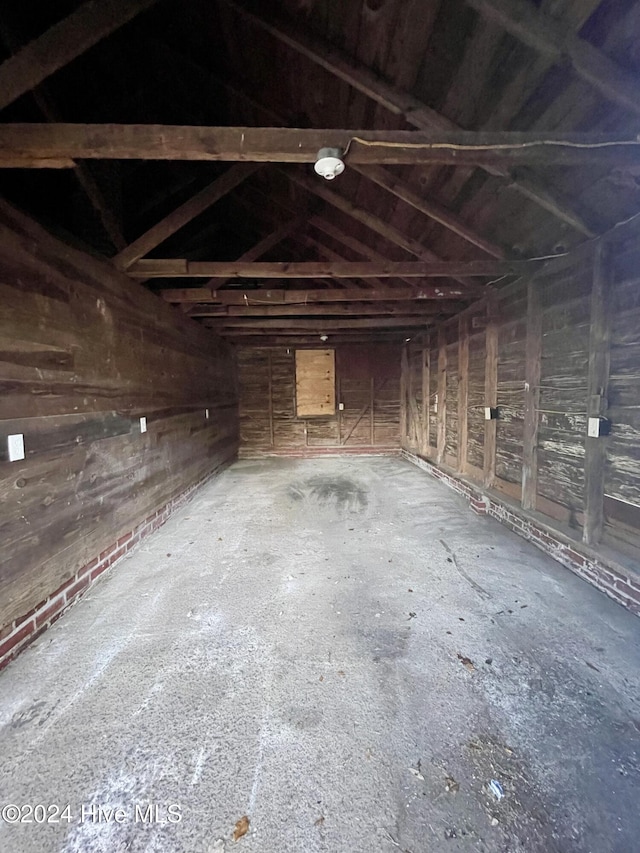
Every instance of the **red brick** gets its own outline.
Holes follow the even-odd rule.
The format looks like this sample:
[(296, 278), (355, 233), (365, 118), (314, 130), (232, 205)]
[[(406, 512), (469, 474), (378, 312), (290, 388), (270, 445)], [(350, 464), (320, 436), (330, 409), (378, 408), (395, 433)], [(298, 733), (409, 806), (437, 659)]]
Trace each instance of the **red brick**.
[(108, 562), (110, 566), (123, 556), (126, 552), (126, 548), (121, 548), (112, 555)]
[(99, 560), (100, 559), (96, 558), (84, 566), (78, 571), (77, 576), (80, 577), (86, 574), (90, 574), (95, 566), (98, 564)]
[(66, 606), (66, 602), (65, 597), (61, 596), (49, 604), (46, 608), (36, 615), (35, 622), (36, 629), (39, 629), (42, 625), (50, 620), (53, 615)]
[(102, 552), (100, 553), (99, 557), (99, 561), (102, 562), (106, 560), (112, 552), (116, 546), (115, 547), (115, 543), (113, 544), (112, 544)]
[(32, 619), (31, 621), (24, 623), (20, 629), (5, 640), (0, 645), (0, 659), (1, 659), (15, 648), (35, 631), (35, 625)]
[(92, 570), (90, 577), (90, 582), (92, 582), (105, 571), (108, 567), (108, 563), (100, 563)]
[(129, 541), (132, 538), (133, 534), (132, 532), (128, 532), (128, 533), (119, 538), (117, 543), (118, 547), (120, 547), (125, 543)]
[(76, 581), (67, 591), (67, 600), (69, 602), (85, 589), (89, 584), (90, 579), (88, 575), (84, 575), (84, 576)]
[(587, 565), (588, 562), (584, 555), (577, 552), (570, 548), (567, 548), (565, 552), (569, 558), (579, 565), (583, 566)]

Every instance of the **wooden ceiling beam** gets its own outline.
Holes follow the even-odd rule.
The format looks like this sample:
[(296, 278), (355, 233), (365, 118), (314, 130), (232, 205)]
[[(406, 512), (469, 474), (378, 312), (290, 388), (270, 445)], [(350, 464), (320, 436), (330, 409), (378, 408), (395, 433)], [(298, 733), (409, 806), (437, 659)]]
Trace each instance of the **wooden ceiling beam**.
[(48, 77), (156, 2), (156, 0), (88, 0), (67, 17), (60, 21), (0, 65), (0, 109), (4, 108), (22, 95), (32, 90)]
[(8, 163), (72, 159), (126, 159), (293, 163), (314, 163), (320, 148), (329, 146), (344, 149), (346, 164), (446, 164), (451, 165), (526, 164), (570, 166), (595, 164), (620, 167), (640, 164), (640, 142), (635, 134), (462, 131), (437, 131), (291, 128), (275, 127), (218, 127), (144, 124), (7, 123), (0, 126), (0, 168)]
[(136, 278), (204, 277), (221, 278), (281, 279), (328, 278), (365, 278), (376, 277), (385, 278), (400, 277), (407, 278), (488, 277), (531, 273), (539, 267), (542, 261), (471, 260), (467, 261), (434, 261), (336, 262), (258, 262), (190, 261), (186, 259), (143, 259), (128, 269), (129, 276)]
[[(251, 12), (234, 0), (222, 0), (255, 26), (269, 33), (276, 39), (381, 106), (392, 114), (400, 117), (410, 126), (422, 131), (454, 131), (460, 127), (409, 93), (396, 87), (382, 78), (365, 65), (335, 47), (330, 43), (297, 30), (281, 20), (275, 24)], [(557, 218), (588, 237), (595, 236), (593, 229), (567, 201), (557, 196), (552, 189), (542, 184), (535, 178), (522, 179), (513, 177), (506, 168), (494, 165), (480, 166), (491, 175), (508, 179), (508, 186), (535, 203)]]
[(320, 304), (267, 306), (220, 306), (204, 305), (196, 306), (189, 311), (189, 316), (196, 317), (229, 318), (286, 317), (349, 316), (425, 316), (458, 310), (460, 304), (450, 301), (433, 301), (414, 302), (372, 302), (368, 303), (352, 302), (340, 302)]
[(167, 239), (185, 225), (229, 193), (258, 169), (260, 165), (253, 163), (238, 163), (230, 168), (201, 191), (174, 210), (115, 256), (112, 261), (119, 269), (126, 270), (133, 264)]
[(376, 165), (362, 166), (355, 164), (351, 167), (357, 172), (380, 187), (386, 190), (413, 208), (473, 245), (495, 258), (504, 258), (505, 254), (501, 247), (483, 238), (457, 216), (440, 205), (424, 198), (388, 170)]
[(602, 51), (577, 35), (571, 26), (541, 10), (528, 0), (468, 0), (469, 5), (486, 18), (498, 24), (525, 44), (544, 56), (551, 57), (555, 63), (568, 61), (577, 75), (592, 86), (608, 100), (635, 114), (640, 116), (640, 98), (637, 74), (632, 74), (612, 60)]
[(318, 334), (301, 333), (301, 334), (290, 333), (255, 336), (244, 335), (236, 339), (232, 333), (223, 335), (226, 341), (235, 346), (246, 347), (252, 346), (261, 347), (299, 348), (304, 347), (332, 346), (338, 343), (344, 344), (355, 343), (387, 343), (396, 344), (407, 339), (408, 335), (401, 330), (390, 330), (386, 332), (382, 330), (372, 330), (368, 333), (362, 331), (333, 333), (326, 344), (319, 340)]
[(165, 289), (158, 293), (167, 302), (181, 304), (206, 303), (234, 306), (287, 305), (329, 303), (355, 301), (366, 302), (413, 301), (453, 299), (461, 300), (479, 297), (487, 293), (487, 289), (479, 285), (469, 288), (459, 288), (449, 285), (426, 285), (421, 287), (378, 290), (354, 289), (341, 290), (333, 288), (309, 290), (298, 289), (220, 290), (209, 290), (202, 288)]
[(398, 317), (381, 317), (327, 319), (317, 318), (207, 318), (205, 322), (208, 327), (238, 334), (260, 334), (271, 333), (276, 329), (288, 331), (297, 330), (304, 333), (316, 329), (325, 332), (344, 330), (425, 327), (431, 317), (409, 315)]

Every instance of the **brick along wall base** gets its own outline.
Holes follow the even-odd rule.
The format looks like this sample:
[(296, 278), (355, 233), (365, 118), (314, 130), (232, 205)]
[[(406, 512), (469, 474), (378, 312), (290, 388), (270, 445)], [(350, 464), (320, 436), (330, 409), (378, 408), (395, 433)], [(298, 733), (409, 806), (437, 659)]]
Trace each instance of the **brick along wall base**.
[(45, 600), (26, 614), (0, 629), (0, 671), (60, 617), (67, 610), (80, 599), (97, 578), (135, 548), (144, 538), (164, 524), (172, 513), (186, 502), (196, 490), (219, 473), (234, 460), (229, 459), (221, 465), (157, 510), (134, 528), (121, 536), (97, 557), (83, 567)]
[(467, 499), (472, 510), (478, 514), (491, 516), (530, 542), (635, 614), (640, 616), (640, 579), (624, 567), (541, 522), (525, 511), (467, 481), (449, 473), (424, 458), (403, 450), (404, 457), (447, 485)]

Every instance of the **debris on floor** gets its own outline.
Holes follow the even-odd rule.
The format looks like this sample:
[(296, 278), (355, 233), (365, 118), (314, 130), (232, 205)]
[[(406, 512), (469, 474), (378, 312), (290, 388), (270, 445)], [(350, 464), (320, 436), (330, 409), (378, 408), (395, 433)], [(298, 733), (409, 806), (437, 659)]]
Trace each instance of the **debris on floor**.
[(445, 779), (445, 791), (451, 793), (455, 793), (459, 791), (460, 785), (453, 777), (447, 776)]
[(505, 796), (502, 786), (498, 780), (492, 779), (489, 784), (489, 789), (498, 800), (501, 800)]
[(233, 834), (233, 840), (238, 841), (242, 837), (247, 834), (250, 824), (249, 818), (245, 815), (236, 822), (235, 827)]
[(457, 652), (457, 657), (466, 669), (471, 672), (475, 671), (475, 665), (471, 659)]

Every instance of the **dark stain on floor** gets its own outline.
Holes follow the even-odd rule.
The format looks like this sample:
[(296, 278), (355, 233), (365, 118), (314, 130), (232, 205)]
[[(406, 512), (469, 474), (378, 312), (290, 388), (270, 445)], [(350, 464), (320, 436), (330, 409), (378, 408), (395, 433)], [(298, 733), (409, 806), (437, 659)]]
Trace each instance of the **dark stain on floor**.
[(368, 492), (365, 488), (349, 478), (341, 476), (335, 477), (315, 476), (304, 480), (291, 483), (288, 487), (288, 494), (295, 501), (301, 501), (316, 502), (320, 507), (328, 508), (335, 507), (339, 514), (350, 513), (359, 513), (365, 511), (369, 504)]

